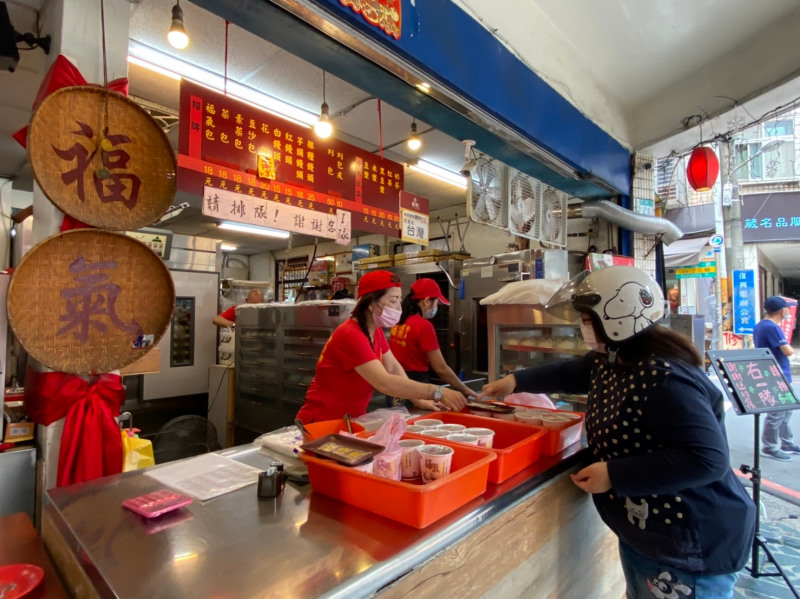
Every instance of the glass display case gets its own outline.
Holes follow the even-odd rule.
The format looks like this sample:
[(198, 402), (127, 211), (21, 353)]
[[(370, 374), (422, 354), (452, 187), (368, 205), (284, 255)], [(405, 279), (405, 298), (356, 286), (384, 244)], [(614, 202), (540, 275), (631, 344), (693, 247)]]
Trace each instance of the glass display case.
[(489, 380), (496, 380), (519, 369), (555, 360), (569, 358), (585, 354), (590, 349), (580, 334), (579, 321), (569, 322), (558, 319), (546, 312), (541, 305), (502, 304), (489, 306), (488, 312), (489, 332)]

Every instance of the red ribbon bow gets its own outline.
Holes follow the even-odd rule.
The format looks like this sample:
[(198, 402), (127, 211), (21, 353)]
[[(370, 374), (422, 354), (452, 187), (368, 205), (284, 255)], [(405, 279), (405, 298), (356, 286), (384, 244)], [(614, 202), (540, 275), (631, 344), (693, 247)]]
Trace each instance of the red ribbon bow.
[(38, 373), (29, 369), (26, 376), (25, 395), (26, 413), (38, 424), (48, 425), (66, 416), (59, 456), (57, 486), (64, 486), (122, 472), (123, 456), (120, 429), (115, 419), (125, 398), (120, 375), (104, 374), (89, 382), (75, 375), (61, 372)]

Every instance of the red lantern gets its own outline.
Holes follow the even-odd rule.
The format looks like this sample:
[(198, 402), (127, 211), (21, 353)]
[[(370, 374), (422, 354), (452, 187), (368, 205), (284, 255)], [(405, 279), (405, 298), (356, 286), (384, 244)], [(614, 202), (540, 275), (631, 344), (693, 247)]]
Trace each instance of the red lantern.
[(694, 149), (689, 160), (687, 168), (687, 179), (692, 188), (699, 192), (708, 191), (714, 186), (719, 172), (719, 162), (715, 152), (712, 148), (706, 146), (702, 146)]

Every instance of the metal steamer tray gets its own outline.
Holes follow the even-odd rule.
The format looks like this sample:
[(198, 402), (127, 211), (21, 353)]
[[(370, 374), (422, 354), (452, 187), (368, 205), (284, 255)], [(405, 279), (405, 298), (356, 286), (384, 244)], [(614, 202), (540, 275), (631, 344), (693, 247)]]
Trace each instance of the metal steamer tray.
[(336, 434), (329, 434), (311, 442), (301, 445), (300, 448), (319, 457), (328, 458), (346, 466), (358, 466), (385, 450), (383, 446), (359, 439)]

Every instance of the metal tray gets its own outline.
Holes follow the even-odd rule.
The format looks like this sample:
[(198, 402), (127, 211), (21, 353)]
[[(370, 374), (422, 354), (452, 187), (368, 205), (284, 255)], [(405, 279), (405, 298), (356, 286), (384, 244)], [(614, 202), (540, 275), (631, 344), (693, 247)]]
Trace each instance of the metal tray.
[(318, 456), (331, 459), (345, 466), (355, 466), (360, 465), (384, 450), (383, 446), (359, 439), (336, 434), (330, 434), (300, 446), (303, 450)]

